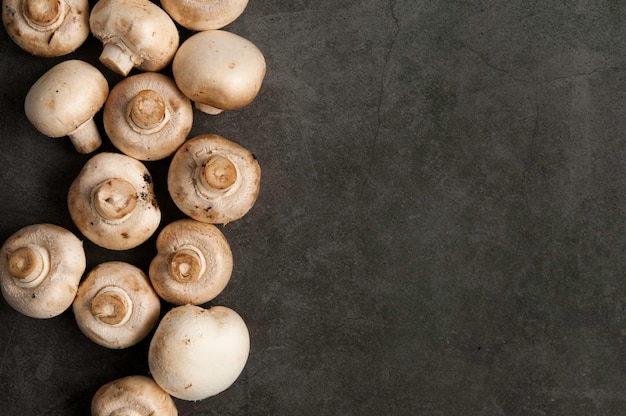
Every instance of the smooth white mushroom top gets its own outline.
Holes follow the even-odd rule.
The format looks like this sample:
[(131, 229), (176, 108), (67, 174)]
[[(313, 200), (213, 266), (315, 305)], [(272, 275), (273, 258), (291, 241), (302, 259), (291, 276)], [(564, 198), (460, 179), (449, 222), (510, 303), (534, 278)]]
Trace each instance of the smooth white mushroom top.
[(91, 416), (177, 416), (178, 412), (175, 404), (171, 396), (159, 387), (150, 376), (133, 375), (111, 381), (98, 389), (91, 400)]
[(86, 267), (86, 260), (82, 242), (70, 231), (53, 224), (33, 224), (19, 230), (7, 239), (0, 250), (0, 286), (2, 294), (9, 305), (22, 314), (35, 318), (49, 318), (59, 315), (70, 307), (77, 293), (78, 285)]
[(44, 57), (59, 57), (74, 51), (85, 42), (90, 32), (88, 20), (89, 16), (89, 0), (4, 0), (2, 13), (3, 23), (11, 39), (24, 50), (34, 55)]
[(161, 0), (161, 5), (176, 22), (185, 27), (191, 30), (200, 31), (219, 29), (231, 23), (239, 17), (243, 12), (248, 4), (248, 0)]

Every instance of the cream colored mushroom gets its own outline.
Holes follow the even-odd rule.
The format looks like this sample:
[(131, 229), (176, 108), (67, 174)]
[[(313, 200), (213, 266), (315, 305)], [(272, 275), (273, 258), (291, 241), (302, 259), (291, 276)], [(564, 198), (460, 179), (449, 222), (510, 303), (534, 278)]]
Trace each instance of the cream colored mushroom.
[(44, 57), (58, 57), (71, 53), (84, 43), (90, 32), (88, 20), (89, 16), (89, 2), (85, 0), (3, 0), (2, 20), (7, 32), (13, 41), (24, 50), (34, 55)]
[(141, 162), (129, 156), (108, 152), (102, 152), (92, 157), (84, 166), (71, 185), (68, 194), (68, 205), (70, 216), (79, 230), (91, 241), (99, 246), (113, 250), (124, 250), (136, 247), (144, 242), (154, 234), (161, 220), (161, 212), (156, 202), (151, 175)]
[(84, 154), (94, 152), (101, 144), (101, 138), (93, 118), (103, 105), (108, 95), (109, 90), (107, 81), (100, 71), (89, 63), (78, 60), (66, 60), (54, 66), (41, 76), (32, 86), (26, 95), (24, 107), (26, 116), (36, 129), (45, 135), (54, 138), (68, 136), (78, 152)]
[(250, 351), (250, 340), (247, 326), (242, 317), (233, 310), (223, 306), (215, 306), (209, 309), (193, 305), (182, 305), (174, 308), (167, 312), (158, 325), (149, 346), (148, 361), (150, 372), (157, 384), (172, 396), (184, 400), (201, 400), (221, 393), (233, 384), (244, 369)]
[(168, 173), (168, 190), (173, 200), (179, 209), (193, 219), (206, 223), (223, 224), (239, 219), (249, 211), (256, 201), (260, 188), (261, 170), (255, 156), (243, 147), (223, 137), (213, 134), (203, 134), (190, 139), (181, 146), (172, 159)]
[(103, 43), (104, 47), (100, 60), (105, 66), (122, 75), (127, 75), (133, 67), (146, 71), (159, 71), (170, 63), (179, 45), (179, 35), (175, 24), (166, 12), (157, 5), (148, 0), (99, 0), (94, 6), (91, 12), (89, 21), (91, 31), (95, 37)]
[(0, 250), (0, 286), (2, 294), (9, 305), (22, 314), (35, 318), (50, 318), (59, 315), (70, 307), (75, 298), (80, 280), (86, 268), (86, 260), (82, 242), (72, 233), (66, 229), (56, 225), (44, 223), (27, 226), (19, 230), (7, 239)]
[(168, 224), (160, 233), (156, 242), (157, 254), (150, 264), (149, 277), (155, 290), (161, 298), (175, 305), (192, 304), (198, 305), (214, 299), (226, 286), (230, 279), (233, 267), (233, 261), (231, 249), (225, 237), (219, 229), (212, 224), (204, 223), (191, 219), (181, 219)]
[(231, 23), (239, 17), (244, 11), (248, 3), (248, 0), (161, 0), (161, 5), (170, 16), (178, 23), (191, 30), (200, 31), (219, 29)]
[(173, 77), (180, 90), (195, 103), (196, 108), (208, 114), (218, 114), (225, 110), (232, 110), (241, 108), (252, 102), (259, 92), (266, 72), (266, 63), (262, 52), (250, 41), (236, 34), (221, 30), (210, 30), (196, 33), (183, 42), (176, 53), (172, 63)]
[(133, 375), (111, 381), (100, 387), (93, 396), (91, 403), (91, 416), (177, 416), (178, 412), (172, 397), (157, 385), (151, 377), (137, 375)]
[(159, 160), (172, 155), (186, 139), (192, 127), (193, 121), (193, 110), (190, 100), (180, 92), (173, 80), (165, 75), (158, 73), (147, 72), (125, 78), (113, 87), (104, 106), (103, 117), (104, 128), (113, 145), (122, 152), (139, 160)]
[(120, 349), (129, 347), (136, 344), (147, 336), (157, 323), (160, 312), (160, 299), (152, 287), (145, 273), (138, 268), (128, 263), (117, 261), (111, 261), (100, 264), (90, 271), (80, 285), (75, 299), (72, 306), (76, 321), (80, 329), (89, 339), (102, 346), (113, 349)]

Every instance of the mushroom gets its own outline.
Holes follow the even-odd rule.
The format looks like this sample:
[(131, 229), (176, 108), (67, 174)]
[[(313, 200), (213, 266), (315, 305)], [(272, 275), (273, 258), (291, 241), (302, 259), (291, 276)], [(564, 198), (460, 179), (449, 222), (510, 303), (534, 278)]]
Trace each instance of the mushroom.
[(124, 250), (136, 247), (144, 242), (154, 234), (161, 220), (161, 213), (157, 203), (153, 188), (152, 178), (146, 167), (139, 161), (129, 156), (108, 152), (102, 152), (92, 157), (84, 166), (71, 185), (68, 194), (68, 205), (70, 216), (79, 230), (91, 241), (99, 246), (113, 250)]
[(52, 138), (68, 136), (78, 152), (84, 154), (94, 152), (101, 144), (101, 138), (93, 118), (103, 105), (108, 95), (109, 90), (107, 81), (101, 72), (89, 63), (78, 60), (66, 60), (54, 66), (41, 76), (32, 86), (26, 95), (24, 107), (26, 116), (36, 129), (45, 135)]
[(148, 362), (151, 375), (159, 386), (171, 395), (179, 399), (192, 401), (204, 399), (221, 393), (233, 384), (244, 369), (250, 351), (250, 339), (246, 324), (239, 314), (227, 307), (217, 306), (207, 309), (194, 305), (184, 305), (175, 307), (165, 314), (158, 326), (150, 342), (148, 353)]
[(166, 12), (157, 5), (148, 0), (99, 0), (94, 6), (90, 15), (89, 22), (91, 31), (95, 37), (103, 43), (104, 47), (99, 60), (110, 69), (122, 75), (126, 76), (130, 71), (134, 67), (144, 71), (159, 71), (170, 63), (179, 45), (179, 35), (175, 24)]
[(179, 209), (190, 217), (198, 221), (216, 224), (224, 224), (240, 218), (248, 212), (255, 203), (260, 188), (261, 170), (255, 156), (243, 147), (223, 137), (213, 134), (203, 134), (190, 139), (181, 146), (173, 156), (168, 173), (168, 190), (173, 200)]
[(131, 375), (108, 382), (99, 388), (94, 395), (91, 402), (91, 416), (177, 416), (178, 412), (172, 397), (157, 385), (152, 378), (140, 375)]
[(248, 4), (248, 0), (161, 0), (161, 5), (170, 16), (179, 24), (191, 30), (200, 31), (219, 29), (231, 23), (239, 17), (243, 12)]
[(113, 349), (123, 349), (136, 344), (147, 336), (157, 323), (160, 312), (160, 299), (152, 287), (145, 273), (138, 268), (128, 263), (117, 261), (110, 261), (100, 264), (90, 271), (80, 285), (75, 299), (72, 306), (76, 321), (81, 331), (94, 342), (102, 346)]
[(157, 254), (150, 264), (149, 277), (155, 290), (161, 298), (175, 305), (192, 304), (196, 305), (208, 302), (217, 296), (226, 286), (231, 276), (233, 265), (232, 253), (229, 244), (224, 236), (216, 226), (191, 219), (182, 219), (168, 224), (160, 233), (156, 242)]
[(147, 72), (125, 78), (113, 87), (104, 106), (103, 115), (104, 128), (113, 145), (122, 152), (139, 160), (159, 160), (172, 155), (186, 139), (192, 127), (193, 119), (193, 110), (190, 100), (181, 93), (172, 79), (160, 73)]
[(84, 43), (90, 32), (88, 20), (89, 16), (89, 2), (85, 0), (3, 0), (3, 9), (2, 13), (3, 23), (11, 39), (22, 49), (34, 55), (42, 57), (57, 57), (71, 53)]
[(29, 225), (19, 230), (7, 239), (0, 250), (0, 286), (2, 294), (9, 305), (22, 314), (35, 318), (51, 318), (59, 315), (70, 307), (76, 295), (80, 280), (86, 268), (86, 259), (82, 242), (72, 233), (61, 226), (44, 223)]
[(210, 30), (196, 33), (182, 43), (175, 55), (172, 64), (173, 77), (180, 90), (195, 103), (196, 108), (203, 112), (215, 115), (227, 110), (239, 109), (249, 104), (257, 95), (261, 87), (266, 71), (266, 64), (263, 54), (252, 42), (236, 34), (221, 30)]

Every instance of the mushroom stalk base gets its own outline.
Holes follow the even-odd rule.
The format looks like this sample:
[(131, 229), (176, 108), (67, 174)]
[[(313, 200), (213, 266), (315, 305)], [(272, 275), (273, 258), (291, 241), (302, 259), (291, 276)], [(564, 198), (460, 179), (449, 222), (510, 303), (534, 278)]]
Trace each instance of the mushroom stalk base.
[(217, 115), (221, 114), (224, 110), (211, 106), (212, 105), (196, 102), (194, 102), (195, 107), (200, 111), (210, 115)]
[(88, 154), (98, 149), (102, 145), (102, 140), (96, 125), (93, 119), (90, 119), (77, 128), (75, 131), (68, 135), (72, 143), (77, 151), (82, 154)]
[(118, 45), (113, 43), (106, 43), (100, 56), (99, 59), (105, 66), (121, 75), (126, 76), (135, 65), (131, 56)]

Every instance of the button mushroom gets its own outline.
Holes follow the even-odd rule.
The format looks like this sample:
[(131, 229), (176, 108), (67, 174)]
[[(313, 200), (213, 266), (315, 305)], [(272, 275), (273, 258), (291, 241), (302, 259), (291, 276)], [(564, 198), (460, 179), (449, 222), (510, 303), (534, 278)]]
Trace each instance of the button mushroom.
[(159, 71), (170, 63), (179, 45), (179, 35), (175, 23), (163, 9), (148, 0), (99, 0), (93, 7), (89, 21), (91, 31), (95, 37), (103, 43), (104, 47), (100, 60), (105, 66), (122, 75), (127, 75), (133, 67), (146, 71)]
[(129, 347), (136, 344), (147, 336), (157, 323), (160, 312), (160, 299), (152, 287), (145, 273), (138, 268), (128, 263), (116, 261), (102, 263), (91, 270), (80, 285), (75, 299), (72, 306), (76, 321), (80, 329), (89, 339), (102, 346), (113, 349), (120, 349)]
[(52, 138), (68, 136), (79, 153), (85, 154), (95, 151), (101, 144), (101, 138), (93, 118), (103, 105), (108, 95), (109, 90), (107, 81), (100, 71), (89, 63), (78, 60), (67, 60), (56, 65), (43, 74), (32, 86), (26, 96), (24, 105), (26, 116), (36, 129), (45, 135)]
[(85, 165), (71, 185), (68, 194), (68, 205), (70, 216), (79, 230), (91, 241), (99, 246), (113, 250), (124, 250), (136, 247), (144, 242), (154, 234), (161, 220), (161, 212), (156, 202), (151, 175), (141, 162), (129, 156), (107, 152), (102, 152), (92, 157)]
[(204, 223), (190, 219), (182, 219), (168, 224), (159, 234), (156, 244), (158, 253), (151, 263), (149, 270), (149, 277), (154, 288), (161, 298), (175, 305), (205, 303), (216, 297), (226, 286), (231, 276), (233, 265), (232, 252), (226, 239), (219, 229), (212, 224)]
[(216, 224), (224, 224), (240, 218), (248, 212), (255, 203), (260, 187), (261, 169), (254, 155), (241, 146), (223, 137), (213, 134), (203, 134), (190, 139), (179, 148), (172, 159), (168, 173), (168, 190), (174, 202), (180, 210), (195, 220)]
[(181, 93), (172, 79), (160, 73), (147, 72), (125, 78), (113, 87), (104, 106), (103, 115), (104, 128), (113, 145), (124, 153), (140, 160), (158, 160), (172, 155), (186, 139), (192, 127), (193, 119), (193, 110), (190, 100)]
[(0, 250), (0, 286), (2, 294), (9, 305), (22, 314), (35, 318), (49, 318), (59, 315), (70, 307), (75, 298), (80, 280), (86, 268), (86, 260), (82, 242), (71, 232), (59, 226), (51, 224), (33, 224), (19, 230), (7, 239)]
[(161, 0), (161, 5), (170, 16), (178, 23), (191, 30), (200, 31), (215, 29), (219, 29), (231, 23), (239, 17), (243, 12), (248, 4), (248, 0)]
[(250, 341), (247, 326), (241, 316), (231, 309), (223, 306), (215, 306), (209, 309), (193, 305), (176, 306), (164, 315), (151, 340), (148, 353), (148, 361), (150, 372), (157, 384), (172, 396), (184, 400), (201, 400), (221, 393), (233, 384), (244, 369), (250, 351)]
[(172, 397), (157, 385), (151, 377), (137, 375), (133, 375), (111, 381), (99, 388), (94, 395), (91, 402), (91, 416), (177, 416), (178, 412)]
[(254, 100), (260, 90), (266, 71), (266, 63), (262, 52), (250, 41), (236, 34), (221, 30), (210, 30), (196, 33), (183, 42), (177, 52), (172, 63), (173, 78), (182, 92), (194, 102), (197, 109), (209, 114), (218, 114), (225, 110), (232, 110), (242, 108)]
[(88, 20), (89, 14), (89, 4), (87, 0), (3, 0), (3, 9), (2, 13), (3, 23), (11, 39), (24, 50), (34, 55), (44, 57), (57, 57), (71, 53), (84, 43), (90, 32)]

